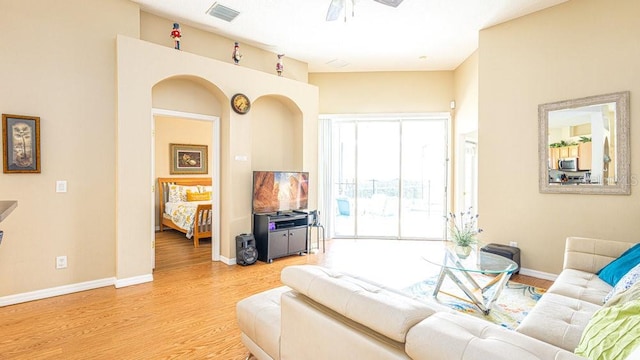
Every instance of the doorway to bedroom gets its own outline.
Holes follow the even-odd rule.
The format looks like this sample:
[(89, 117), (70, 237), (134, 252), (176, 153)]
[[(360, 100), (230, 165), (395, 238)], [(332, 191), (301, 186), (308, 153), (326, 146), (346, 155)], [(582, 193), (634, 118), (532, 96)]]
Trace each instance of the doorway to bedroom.
[[(153, 165), (154, 173), (153, 178), (155, 191), (153, 211), (154, 228), (153, 270), (168, 270), (210, 262), (219, 254), (219, 245), (215, 241), (214, 229), (217, 222), (213, 209), (219, 209), (219, 197), (210, 195), (219, 191), (213, 191), (213, 186), (217, 183), (214, 179), (219, 161), (218, 141), (218, 117), (154, 109), (153, 120), (153, 140), (154, 154)], [(194, 178), (201, 179), (210, 184), (193, 186), (194, 190), (189, 191), (189, 195), (198, 195), (198, 199), (193, 198), (184, 199), (184, 208), (181, 203), (171, 202), (170, 213), (165, 216), (167, 206), (162, 199), (162, 188), (157, 179), (185, 180)], [(212, 210), (205, 216), (210, 220), (212, 236), (199, 237), (194, 242), (195, 230), (190, 230), (188, 218), (197, 218), (197, 211), (192, 215), (188, 215), (189, 205), (194, 205), (194, 211), (198, 204), (204, 205), (210, 204)], [(201, 167), (196, 173), (185, 173), (179, 170), (179, 160), (174, 153), (181, 146), (189, 149), (194, 148), (205, 157), (196, 159)], [(171, 217), (171, 227), (166, 226), (168, 217)], [(208, 197), (200, 199), (200, 195)]]

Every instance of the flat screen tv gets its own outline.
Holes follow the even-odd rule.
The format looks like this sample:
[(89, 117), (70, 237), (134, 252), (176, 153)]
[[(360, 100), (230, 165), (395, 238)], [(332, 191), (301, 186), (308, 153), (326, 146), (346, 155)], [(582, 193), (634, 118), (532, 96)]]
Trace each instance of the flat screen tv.
[(253, 171), (253, 186), (252, 207), (254, 213), (276, 213), (287, 212), (295, 210), (305, 210), (308, 206), (308, 172), (274, 171)]

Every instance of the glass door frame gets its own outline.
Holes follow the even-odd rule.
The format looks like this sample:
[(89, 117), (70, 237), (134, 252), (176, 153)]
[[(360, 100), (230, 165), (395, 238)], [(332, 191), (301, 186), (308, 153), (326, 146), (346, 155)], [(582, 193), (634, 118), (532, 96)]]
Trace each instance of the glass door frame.
[[(450, 160), (452, 152), (451, 145), (451, 114), (447, 112), (435, 112), (431, 113), (403, 113), (397, 114), (393, 113), (375, 114), (322, 114), (319, 119), (319, 144), (321, 145), (319, 155), (319, 185), (322, 190), (319, 192), (320, 204), (324, 212), (321, 216), (321, 220), (325, 226), (328, 238), (342, 238), (355, 239), (362, 238), (416, 240), (439, 240), (446, 239), (446, 230), (445, 217), (450, 207), (451, 199), (449, 191), (451, 187), (450, 180), (451, 171)], [(358, 236), (357, 231), (357, 222), (354, 226), (355, 236), (335, 235), (335, 226), (332, 221), (332, 217), (330, 213), (332, 209), (333, 192), (331, 154), (333, 146), (332, 131), (332, 126), (335, 121), (347, 122), (370, 121), (376, 120), (399, 121), (411, 120), (444, 121), (444, 152), (445, 156), (443, 168), (444, 173), (443, 206), (443, 232), (440, 238), (432, 238), (400, 237), (401, 219), (398, 220), (398, 236), (386, 237)], [(402, 149), (400, 149), (400, 163), (402, 160)], [(400, 181), (400, 187), (399, 191), (402, 192), (402, 181)], [(402, 130), (399, 135), (402, 137)], [(357, 194), (357, 182), (356, 189)]]

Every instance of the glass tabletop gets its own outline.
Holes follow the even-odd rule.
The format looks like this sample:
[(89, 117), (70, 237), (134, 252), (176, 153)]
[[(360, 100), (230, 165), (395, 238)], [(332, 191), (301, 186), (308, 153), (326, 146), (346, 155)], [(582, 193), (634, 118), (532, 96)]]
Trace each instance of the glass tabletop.
[(497, 274), (514, 272), (518, 266), (515, 262), (507, 258), (491, 253), (480, 251), (475, 245), (468, 257), (463, 258), (458, 255), (455, 250), (455, 245), (449, 241), (442, 241), (443, 245), (439, 249), (424, 255), (423, 259), (430, 263), (441, 267), (445, 267), (454, 270), (469, 272), (475, 272), (487, 274)]

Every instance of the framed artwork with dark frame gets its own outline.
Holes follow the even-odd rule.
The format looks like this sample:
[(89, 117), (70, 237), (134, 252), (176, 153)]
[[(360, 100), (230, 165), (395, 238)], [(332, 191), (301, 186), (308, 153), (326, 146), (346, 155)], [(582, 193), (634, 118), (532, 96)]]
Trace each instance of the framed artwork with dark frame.
[(4, 173), (41, 173), (40, 145), (40, 138), (39, 117), (16, 115), (2, 114), (2, 132), (3, 154), (3, 169)]
[(170, 174), (208, 174), (208, 145), (172, 144), (170, 146), (171, 159), (170, 168)]

